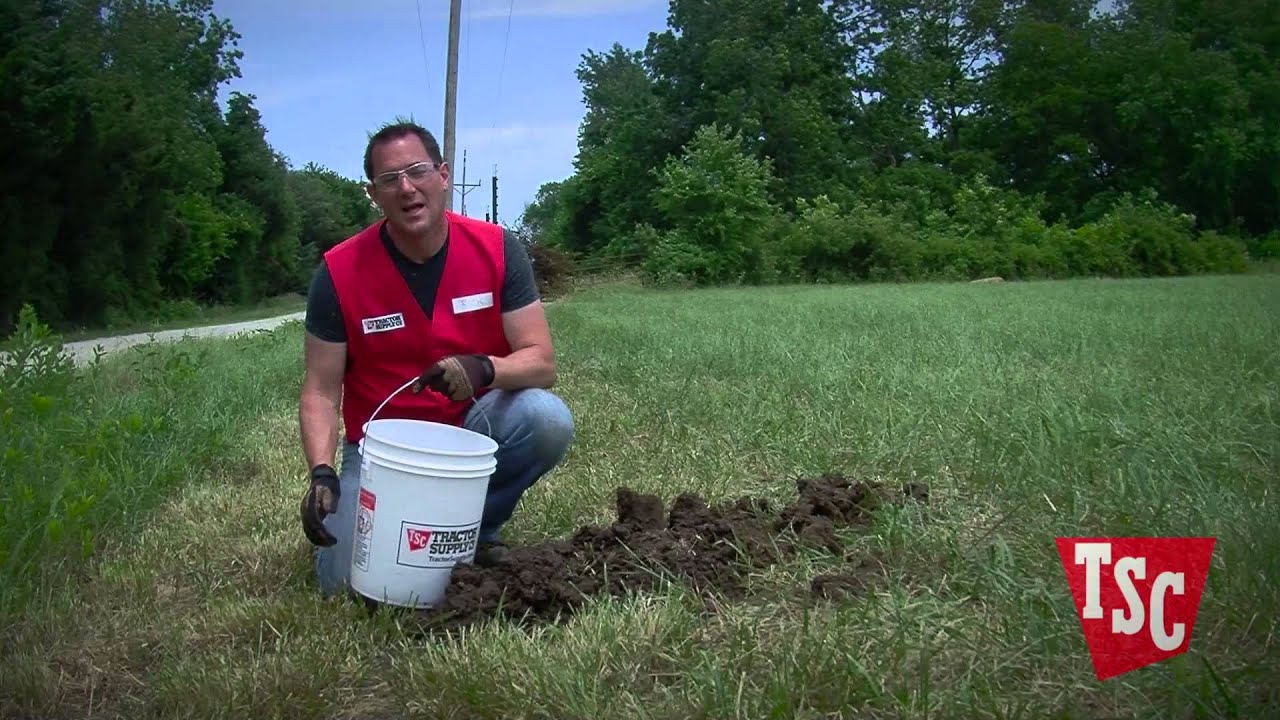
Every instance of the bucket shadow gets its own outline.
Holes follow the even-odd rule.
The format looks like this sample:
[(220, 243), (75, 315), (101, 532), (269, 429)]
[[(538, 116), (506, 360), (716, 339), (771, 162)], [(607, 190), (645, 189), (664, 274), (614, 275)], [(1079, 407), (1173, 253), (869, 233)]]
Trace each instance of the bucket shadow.
[(349, 591), (348, 600), (364, 611), (365, 618), (372, 622), (380, 624), (387, 623), (394, 627), (396, 635), (406, 641), (431, 643), (444, 642), (458, 638), (459, 632), (466, 629), (448, 621), (448, 615), (442, 617), (434, 607), (414, 608), (386, 603)]
[[(474, 631), (485, 619), (495, 622), (508, 622), (520, 627), (550, 623), (555, 624), (572, 616), (572, 609), (562, 613), (552, 613), (550, 617), (525, 606), (522, 612), (508, 608), (505, 591), (496, 601), (496, 606), (483, 613), (484, 618), (477, 618), (475, 610), (461, 609), (448, 602), (433, 606), (411, 607), (386, 602), (366, 596), (348, 587), (345, 594), (346, 600), (364, 611), (366, 619), (376, 622), (391, 622), (404, 639), (429, 642), (456, 639)], [(581, 602), (588, 601), (590, 593), (582, 592)]]
[(347, 600), (363, 610), (366, 618), (370, 620), (388, 620), (396, 624), (407, 639), (431, 639), (451, 634), (450, 622), (453, 614), (434, 606), (420, 607), (411, 607), (384, 602), (361, 594), (348, 587), (346, 594)]
[(423, 611), (420, 609), (388, 603), (361, 594), (352, 589), (348, 588), (346, 594), (348, 600), (364, 610), (365, 616), (369, 619), (384, 617), (397, 621), (411, 618)]

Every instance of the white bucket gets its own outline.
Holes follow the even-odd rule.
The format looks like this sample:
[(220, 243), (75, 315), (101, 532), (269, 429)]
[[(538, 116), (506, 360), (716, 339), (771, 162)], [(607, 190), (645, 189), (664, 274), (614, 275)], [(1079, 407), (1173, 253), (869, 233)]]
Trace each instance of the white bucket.
[[(443, 597), (455, 563), (473, 561), (490, 477), (496, 466), (497, 443), (485, 435), (448, 424), (404, 419), (370, 419), (361, 442), (361, 470), (353, 537), (351, 576), (352, 589), (370, 600), (403, 607), (424, 608), (438, 604)], [(412, 384), (412, 380), (391, 395)]]

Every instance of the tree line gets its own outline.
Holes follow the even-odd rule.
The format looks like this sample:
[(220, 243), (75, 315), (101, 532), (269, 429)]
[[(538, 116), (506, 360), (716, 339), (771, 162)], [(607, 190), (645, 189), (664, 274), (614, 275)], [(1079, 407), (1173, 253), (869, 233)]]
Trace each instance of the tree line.
[(29, 304), (44, 322), (56, 327), (99, 326), (189, 312), (194, 305), (250, 303), (282, 293), (303, 291), (321, 252), (377, 217), (360, 183), (312, 163), (296, 169), (269, 144), (252, 96), (231, 92), (224, 109), (217, 100), (220, 86), (239, 76), (236, 32), (228, 21), (212, 15), (212, 0), (0, 0), (0, 158), (0, 225), (5, 235), (0, 252), (0, 324), (12, 331), (23, 304)]
[(639, 265), (651, 280), (692, 284), (820, 280), (1151, 275), (1243, 271), (1250, 259), (1280, 256), (1280, 6), (1273, 0), (1109, 0), (719, 0), (670, 0), (666, 30), (650, 34), (645, 48), (588, 52), (578, 68), (586, 109), (572, 176), (543, 185), (521, 219), (523, 233), (577, 257)]
[[(578, 257), (638, 264), (652, 280), (700, 284), (750, 281), (1126, 275), (1241, 270), (1249, 259), (1280, 255), (1280, 17), (1275, 0), (1113, 0), (1104, 4), (1071, 0), (670, 0), (667, 26), (637, 51), (618, 46), (586, 53), (578, 70), (586, 107), (572, 176), (545, 184), (521, 218), (520, 232), (541, 248), (566, 250)], [(249, 303), (281, 293), (303, 291), (321, 251), (377, 217), (360, 183), (313, 164), (295, 168), (268, 143), (253, 97), (233, 92), (219, 104), (219, 89), (239, 75), (236, 31), (203, 0), (0, 0), (0, 147), (5, 161), (0, 168), (0, 326), (12, 331), (24, 303), (54, 327), (97, 326), (189, 313), (195, 305)]]

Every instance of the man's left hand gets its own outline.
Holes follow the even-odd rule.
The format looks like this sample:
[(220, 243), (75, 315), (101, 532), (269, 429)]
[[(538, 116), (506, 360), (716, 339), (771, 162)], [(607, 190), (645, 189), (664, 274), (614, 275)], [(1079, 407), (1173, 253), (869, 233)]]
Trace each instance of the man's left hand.
[(413, 385), (411, 389), (414, 394), (420, 393), (424, 388), (429, 388), (445, 395), (454, 401), (463, 401), (472, 397), (480, 390), (489, 386), (494, 381), (494, 370), (492, 362), (487, 355), (477, 354), (454, 355), (443, 358), (425, 371)]

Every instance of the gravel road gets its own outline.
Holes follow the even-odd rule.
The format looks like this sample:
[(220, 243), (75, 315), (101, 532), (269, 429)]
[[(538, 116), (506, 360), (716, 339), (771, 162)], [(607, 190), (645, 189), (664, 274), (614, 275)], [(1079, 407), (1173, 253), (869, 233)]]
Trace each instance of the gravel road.
[(300, 312), (252, 321), (162, 331), (138, 333), (73, 342), (64, 344), (65, 352), (72, 357), (77, 365), (84, 365), (91, 361), (95, 354), (95, 348), (101, 346), (106, 353), (116, 352), (136, 345), (154, 342), (170, 342), (190, 337), (209, 337), (230, 336), (263, 329), (272, 329), (288, 321), (304, 319), (305, 313)]
[[(272, 329), (288, 321), (305, 319), (305, 310), (294, 313), (252, 321), (162, 331), (148, 332), (98, 338), (64, 344), (64, 349), (77, 365), (83, 365), (93, 360), (96, 347), (101, 346), (105, 353), (116, 352), (136, 345), (154, 342), (169, 342), (189, 337), (208, 337), (229, 336), (264, 329)], [(4, 357), (7, 353), (0, 353), (0, 357)], [(544, 305), (551, 304), (544, 300)]]

